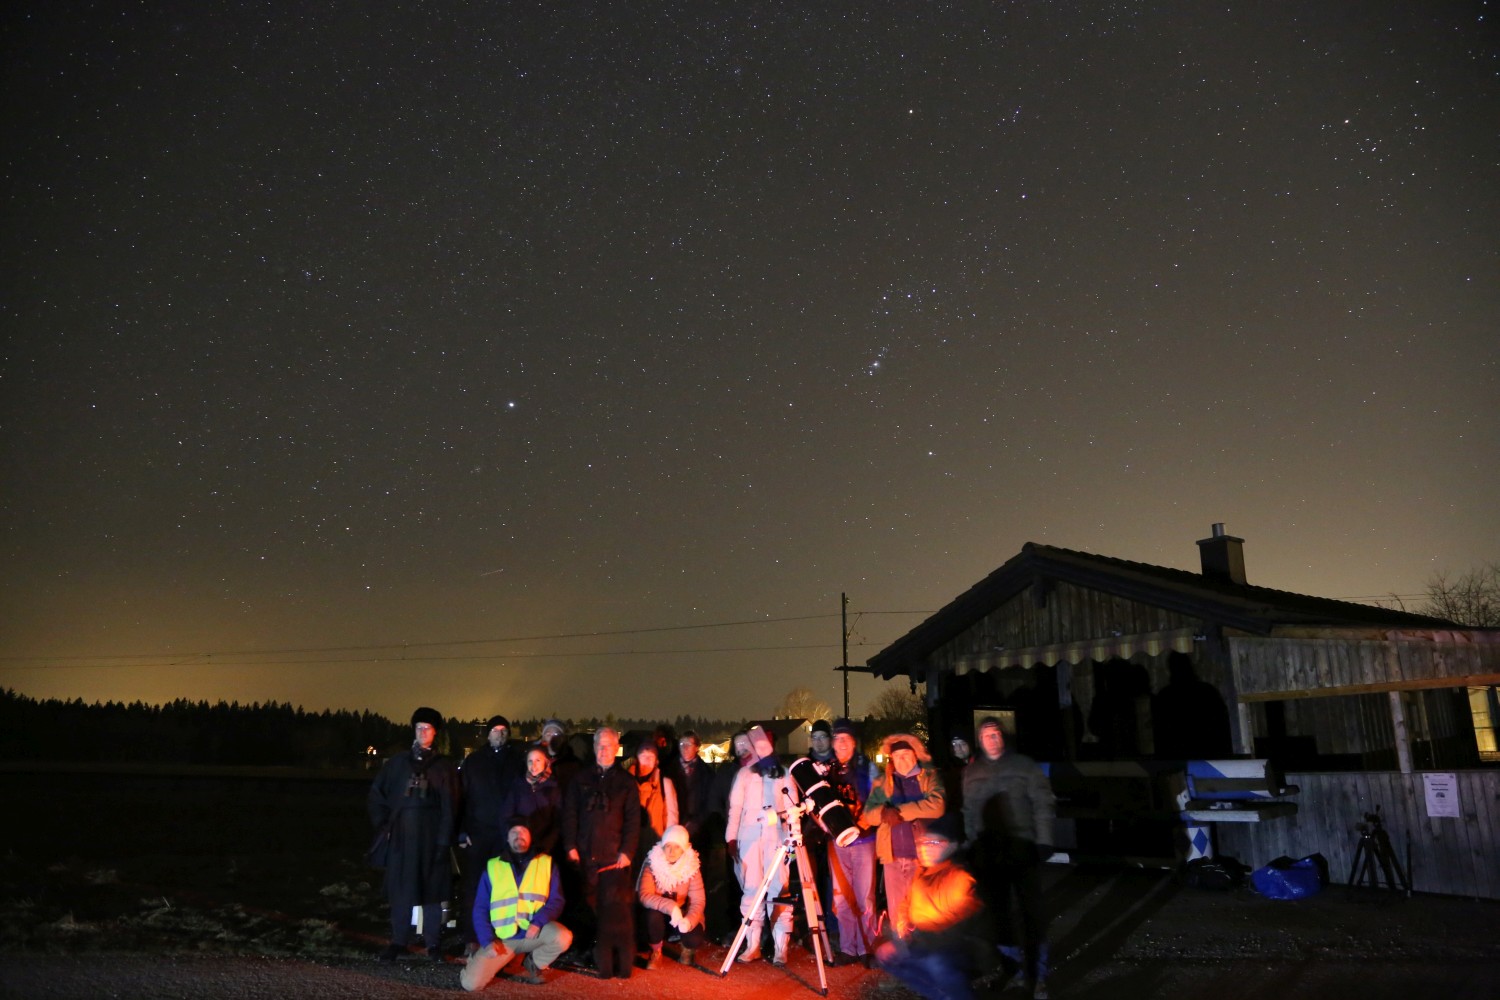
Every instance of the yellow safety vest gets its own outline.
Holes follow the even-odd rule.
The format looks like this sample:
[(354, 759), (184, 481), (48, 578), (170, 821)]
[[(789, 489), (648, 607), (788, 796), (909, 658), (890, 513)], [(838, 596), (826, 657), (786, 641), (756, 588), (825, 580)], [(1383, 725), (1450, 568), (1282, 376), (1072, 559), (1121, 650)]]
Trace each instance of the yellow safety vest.
[(489, 859), (488, 871), (491, 887), (489, 910), (491, 922), (499, 939), (503, 941), (525, 934), (530, 927), (534, 916), (545, 904), (550, 893), (552, 858), (543, 854), (532, 858), (518, 887), (510, 864), (497, 857)]

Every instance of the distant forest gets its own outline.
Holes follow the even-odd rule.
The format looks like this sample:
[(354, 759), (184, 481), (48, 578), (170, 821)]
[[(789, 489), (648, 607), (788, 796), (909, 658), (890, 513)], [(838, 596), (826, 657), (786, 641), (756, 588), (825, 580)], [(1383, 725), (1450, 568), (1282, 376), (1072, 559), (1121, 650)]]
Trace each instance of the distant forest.
[[(179, 699), (162, 705), (111, 702), (87, 704), (82, 699), (37, 701), (8, 689), (0, 693), (0, 760), (73, 762), (98, 761), (211, 765), (290, 766), (326, 768), (362, 768), (411, 744), (411, 730), (406, 720), (394, 721), (370, 711), (313, 711), (275, 702), (246, 704)], [(649, 731), (664, 723), (679, 732), (694, 728), (705, 742), (725, 740), (741, 723), (681, 716), (674, 720), (635, 720), (610, 717), (562, 721), (570, 732), (589, 732), (606, 723), (624, 732)], [(482, 721), (450, 718), (440, 738), (440, 748), (459, 756), (482, 741)], [(533, 740), (539, 736), (544, 719), (512, 719), (512, 740)]]

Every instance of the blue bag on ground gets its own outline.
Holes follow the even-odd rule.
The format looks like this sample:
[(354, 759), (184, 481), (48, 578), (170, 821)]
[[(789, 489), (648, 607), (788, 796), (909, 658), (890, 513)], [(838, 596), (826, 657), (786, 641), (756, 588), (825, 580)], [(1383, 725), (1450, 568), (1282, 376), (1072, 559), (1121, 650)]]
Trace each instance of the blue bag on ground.
[(1315, 854), (1296, 860), (1281, 856), (1251, 874), (1251, 884), (1256, 891), (1270, 899), (1277, 900), (1295, 900), (1316, 894), (1327, 883), (1326, 862), (1320, 854)]

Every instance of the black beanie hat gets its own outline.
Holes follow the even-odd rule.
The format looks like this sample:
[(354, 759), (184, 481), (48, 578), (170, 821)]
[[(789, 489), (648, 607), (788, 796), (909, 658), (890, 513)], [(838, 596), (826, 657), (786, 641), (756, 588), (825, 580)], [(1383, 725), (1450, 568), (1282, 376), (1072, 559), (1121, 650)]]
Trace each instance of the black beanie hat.
[(946, 839), (956, 843), (962, 843), (964, 839), (962, 826), (959, 815), (950, 813), (924, 822), (923, 829), (926, 833)]
[(437, 729), (441, 729), (443, 725), (443, 718), (435, 709), (423, 706), (416, 709), (411, 718), (411, 724), (414, 726), (420, 723), (426, 723)]

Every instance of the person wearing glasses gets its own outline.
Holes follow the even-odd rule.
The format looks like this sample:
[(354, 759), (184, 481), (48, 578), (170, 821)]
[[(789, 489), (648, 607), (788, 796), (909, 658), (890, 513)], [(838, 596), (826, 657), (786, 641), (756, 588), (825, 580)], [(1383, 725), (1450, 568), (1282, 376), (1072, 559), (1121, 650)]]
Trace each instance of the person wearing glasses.
[(443, 924), (442, 905), (450, 899), (452, 885), (451, 848), (454, 842), (460, 785), (455, 764), (434, 747), (443, 718), (434, 708), (420, 707), (412, 715), (414, 742), (409, 750), (387, 761), (373, 782), (367, 797), (368, 814), (375, 829), (388, 831), (389, 845), (384, 886), (391, 910), (391, 940), (378, 957), (381, 962), (393, 962), (407, 951), (413, 931), (412, 910), (419, 906), (426, 960), (442, 962), (439, 945)]
[(919, 869), (902, 904), (899, 926), (906, 928), (899, 936), (882, 942), (876, 950), (876, 964), (919, 995), (934, 1000), (971, 1000), (975, 995), (971, 983), (977, 970), (983, 970), (992, 951), (988, 919), (973, 876), (953, 859), (961, 841), (961, 821), (952, 815), (915, 823), (915, 845)]
[(699, 757), (701, 744), (696, 732), (688, 730), (679, 737), (677, 747), (677, 798), (680, 824), (687, 829), (694, 848), (701, 853), (705, 845), (705, 824), (709, 816), (709, 799), (714, 775), (706, 762)]
[(905, 902), (918, 869), (918, 857), (915, 843), (919, 821), (933, 820), (943, 815), (945, 794), (943, 781), (921, 739), (912, 733), (897, 733), (885, 737), (880, 751), (885, 763), (883, 778), (875, 784), (866, 800), (859, 825), (876, 829), (876, 854), (882, 869), (888, 920), (897, 936), (906, 934)]
[(878, 767), (861, 752), (854, 724), (847, 718), (838, 718), (831, 725), (832, 760), (828, 763), (825, 778), (837, 796), (859, 820), (862, 831), (857, 839), (846, 845), (832, 844), (828, 856), (832, 896), (832, 911), (838, 933), (838, 943), (831, 965), (868, 964), (879, 931), (875, 881), (877, 832), (864, 822), (863, 815), (865, 804), (879, 780)]

